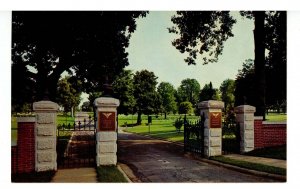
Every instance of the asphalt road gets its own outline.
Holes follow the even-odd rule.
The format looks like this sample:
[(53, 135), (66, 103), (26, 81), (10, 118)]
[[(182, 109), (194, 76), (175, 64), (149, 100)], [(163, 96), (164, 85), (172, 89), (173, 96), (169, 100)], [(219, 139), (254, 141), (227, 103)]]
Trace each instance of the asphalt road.
[(211, 182), (254, 182), (278, 182), (278, 181), (249, 174), (247, 174), (219, 166), (214, 165), (186, 156), (183, 151), (183, 147), (172, 143), (160, 140), (155, 140), (147, 137), (126, 133), (120, 131), (118, 135), (118, 162), (128, 165), (123, 170), (128, 175), (134, 175), (134, 179), (130, 176), (133, 182), (141, 182), (152, 183), (150, 182), (161, 183), (188, 182), (202, 183)]

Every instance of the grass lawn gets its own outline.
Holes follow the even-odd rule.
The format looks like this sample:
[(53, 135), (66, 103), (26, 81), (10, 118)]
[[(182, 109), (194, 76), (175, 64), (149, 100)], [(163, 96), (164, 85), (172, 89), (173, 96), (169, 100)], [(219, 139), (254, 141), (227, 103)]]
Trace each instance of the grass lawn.
[(273, 174), (284, 175), (286, 175), (286, 169), (282, 168), (275, 167), (261, 164), (257, 163), (253, 163), (244, 161), (238, 160), (233, 159), (222, 156), (214, 156), (216, 157), (211, 157), (210, 159), (224, 163), (240, 167), (255, 170), (265, 172)]
[(279, 122), (283, 121), (287, 121), (287, 114), (286, 114), (270, 113), (266, 115), (266, 121)]
[(101, 166), (97, 167), (97, 178), (99, 182), (106, 183), (126, 183), (128, 182), (124, 176), (119, 170), (116, 166)]
[(286, 146), (284, 145), (285, 146), (269, 147), (260, 149), (256, 149), (250, 152), (248, 152), (244, 155), (254, 156), (270, 158), (286, 160)]
[[(142, 115), (142, 125), (138, 126), (132, 126), (132, 124), (136, 123), (136, 120), (137, 116), (135, 115), (131, 115), (127, 116), (123, 115), (119, 115), (119, 125), (122, 127), (126, 127), (125, 122), (127, 122), (127, 127), (125, 131), (139, 134), (148, 135), (155, 137), (162, 138), (176, 142), (183, 142), (183, 127), (181, 128), (181, 132), (177, 133), (175, 126), (173, 125), (176, 119), (180, 117), (179, 115), (171, 115), (167, 116), (167, 119), (164, 119), (164, 116), (157, 116), (159, 117), (152, 116), (152, 123), (149, 129), (149, 125), (147, 125), (148, 120), (147, 116)], [(197, 116), (187, 116), (187, 119), (191, 121), (195, 121), (200, 118)], [(150, 133), (149, 131), (150, 128)]]

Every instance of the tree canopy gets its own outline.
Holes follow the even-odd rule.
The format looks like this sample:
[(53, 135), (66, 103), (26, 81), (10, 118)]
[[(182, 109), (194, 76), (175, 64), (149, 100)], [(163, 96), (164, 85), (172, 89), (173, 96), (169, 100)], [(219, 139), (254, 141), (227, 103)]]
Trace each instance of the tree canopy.
[(176, 112), (177, 107), (176, 105), (175, 98), (174, 93), (175, 95), (175, 90), (172, 84), (171, 84), (167, 82), (162, 82), (158, 85), (157, 90), (158, 92), (161, 97), (162, 101), (162, 112), (166, 113), (165, 114), (165, 118), (166, 118), (166, 114), (172, 112)]
[(179, 35), (179, 38), (174, 40), (172, 44), (182, 53), (188, 52), (188, 57), (184, 60), (189, 64), (196, 64), (195, 60), (196, 61), (198, 54), (202, 55), (203, 64), (205, 64), (218, 61), (218, 57), (222, 52), (224, 45), (224, 41), (226, 41), (229, 37), (233, 37), (232, 28), (233, 24), (237, 21), (230, 16), (229, 11), (177, 11), (177, 15), (173, 16), (171, 20), (176, 26), (169, 28), (169, 33), (174, 33)]
[(200, 93), (199, 99), (201, 100), (199, 101), (215, 100), (220, 100), (220, 98), (219, 91), (217, 89), (213, 88), (213, 86), (211, 82), (209, 84), (205, 84), (203, 88)]
[(77, 86), (80, 86), (80, 80), (78, 85), (78, 83), (73, 83), (73, 85), (70, 81), (71, 79), (70, 77), (66, 77), (64, 78), (59, 80), (58, 85), (58, 94), (56, 100), (56, 102), (60, 105), (64, 107), (64, 112), (70, 112), (72, 108), (74, 108), (78, 106), (80, 102), (81, 99), (80, 98), (81, 92), (79, 87)]
[[(230, 16), (229, 11), (177, 11), (177, 15), (173, 16), (171, 20), (176, 26), (169, 28), (169, 32), (174, 33), (179, 35), (179, 38), (174, 40), (172, 44), (182, 53), (188, 52), (188, 57), (184, 60), (189, 64), (196, 64), (197, 55), (202, 55), (203, 63), (217, 62), (218, 56), (222, 53), (224, 41), (233, 36), (232, 29), (233, 24), (237, 21)], [(284, 91), (280, 93), (283, 99), (286, 95), (286, 15), (286, 11), (242, 11), (241, 15), (254, 20), (255, 30), (254, 28), (255, 58), (254, 62), (255, 90), (255, 96), (254, 104), (256, 107), (256, 115), (265, 116), (266, 82), (266, 73), (265, 68), (269, 60), (269, 65), (270, 65), (280, 68), (278, 72), (281, 75), (280, 80), (281, 89)], [(266, 49), (270, 50), (266, 62), (265, 53)]]
[[(12, 86), (18, 86), (20, 80), (28, 80), (29, 84), (27, 84), (21, 89), (12, 91), (13, 104), (18, 96), (17, 92), (21, 92), (25, 91), (38, 100), (43, 98), (46, 90), (48, 90), (50, 99), (54, 100), (57, 94), (57, 83), (63, 72), (66, 71), (71, 75), (76, 75), (78, 79), (82, 81), (83, 89), (88, 93), (96, 89), (99, 89), (106, 78), (112, 83), (112, 77), (118, 74), (124, 67), (128, 65), (127, 53), (124, 49), (128, 47), (131, 33), (135, 31), (136, 27), (135, 19), (141, 16), (145, 16), (147, 12), (116, 11), (33, 11), (13, 11), (12, 16), (12, 71)], [(31, 93), (26, 89), (32, 86)]]
[(136, 101), (133, 95), (134, 90), (133, 81), (133, 75), (132, 71), (128, 70), (123, 70), (115, 79), (113, 83), (113, 89), (114, 97), (118, 98), (120, 101), (120, 106), (118, 107), (118, 111), (121, 115), (122, 114), (128, 115), (129, 113), (133, 114), (134, 113), (134, 109), (136, 102)]
[(221, 98), (224, 103), (224, 107), (225, 111), (226, 112), (231, 109), (234, 108), (235, 96), (234, 97), (235, 85), (235, 81), (231, 79), (226, 79), (221, 83), (220, 90), (221, 94)]
[(178, 89), (177, 92), (178, 99), (179, 103), (184, 101), (188, 101), (192, 103), (193, 107), (194, 106), (196, 105), (198, 101), (198, 97), (200, 92), (200, 86), (199, 82), (195, 79), (192, 79), (188, 78), (181, 81), (181, 84)]
[(133, 93), (136, 100), (136, 105), (135, 107), (138, 114), (137, 123), (139, 126), (141, 123), (141, 114), (144, 114), (149, 115), (157, 110), (158, 100), (159, 100), (159, 96), (156, 90), (157, 81), (157, 78), (154, 73), (147, 70), (142, 70), (136, 72), (133, 78), (134, 93)]

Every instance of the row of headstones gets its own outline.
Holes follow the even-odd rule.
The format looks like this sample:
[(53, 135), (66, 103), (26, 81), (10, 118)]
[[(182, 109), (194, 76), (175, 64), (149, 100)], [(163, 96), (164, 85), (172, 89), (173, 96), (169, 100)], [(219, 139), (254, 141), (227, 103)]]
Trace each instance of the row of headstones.
[[(33, 109), (36, 114), (34, 130), (35, 130), (35, 170), (37, 172), (57, 169), (57, 164), (56, 160), (57, 156), (56, 151), (56, 119), (58, 107), (56, 103), (49, 101), (42, 101), (33, 103)], [(117, 161), (117, 109), (120, 100), (108, 97), (100, 97), (95, 100), (97, 124), (96, 127), (96, 138), (97, 142), (96, 149), (97, 154), (96, 159), (97, 166), (102, 165), (116, 165)], [(202, 101), (199, 105), (201, 113), (205, 115), (204, 132), (204, 154), (206, 157), (222, 155), (222, 151), (221, 147), (222, 141), (222, 110), (224, 107), (224, 103), (220, 101), (211, 101)], [(254, 149), (254, 117), (255, 107), (244, 105), (236, 108), (237, 118), (241, 128), (241, 152), (250, 151)]]

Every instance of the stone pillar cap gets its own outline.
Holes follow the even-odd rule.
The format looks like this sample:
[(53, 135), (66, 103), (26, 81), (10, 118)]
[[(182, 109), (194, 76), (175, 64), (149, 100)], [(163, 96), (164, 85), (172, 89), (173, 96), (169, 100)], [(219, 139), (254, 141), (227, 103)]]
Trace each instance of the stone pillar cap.
[(241, 105), (234, 108), (235, 113), (255, 113), (256, 109), (254, 106), (246, 105)]
[(120, 103), (120, 101), (118, 99), (110, 97), (99, 97), (101, 98), (96, 98), (94, 102), (94, 104), (96, 107), (103, 106), (109, 106), (118, 107)]
[(34, 116), (35, 117), (31, 116), (32, 117), (27, 116), (29, 117), (18, 117), (16, 118), (17, 122), (35, 122), (36, 121), (36, 117)]
[(216, 109), (223, 109), (224, 107), (224, 102), (215, 100), (209, 100), (207, 101), (203, 101), (198, 104), (198, 107), (201, 109), (211, 108)]
[(51, 101), (37, 101), (39, 102), (34, 102), (33, 105), (33, 109), (34, 111), (38, 110), (36, 111), (43, 110), (41, 111), (45, 110), (49, 111), (50, 110), (57, 111), (59, 108), (58, 104)]

